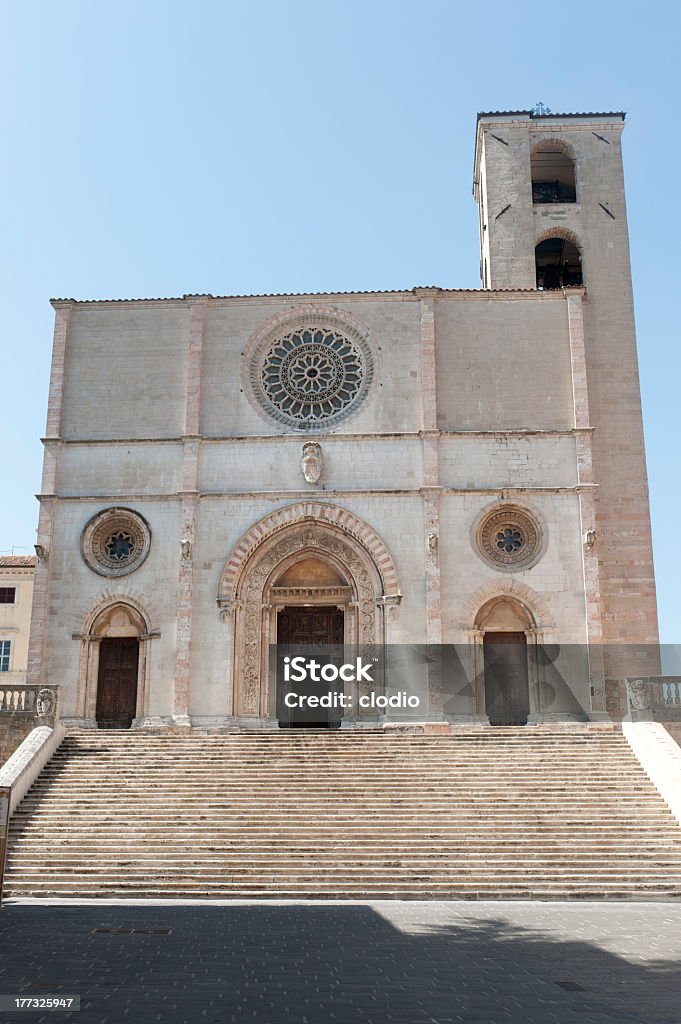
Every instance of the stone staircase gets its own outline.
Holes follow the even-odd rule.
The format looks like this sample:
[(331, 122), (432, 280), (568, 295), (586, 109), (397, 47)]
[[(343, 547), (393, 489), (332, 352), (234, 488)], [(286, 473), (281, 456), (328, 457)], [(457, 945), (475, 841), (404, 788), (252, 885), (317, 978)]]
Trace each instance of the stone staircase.
[(70, 733), (12, 818), (5, 888), (6, 896), (222, 898), (675, 898), (681, 896), (681, 830), (643, 771), (621, 733), (577, 728), (526, 727), (472, 729), (450, 734), (296, 730), (208, 735), (105, 731)]

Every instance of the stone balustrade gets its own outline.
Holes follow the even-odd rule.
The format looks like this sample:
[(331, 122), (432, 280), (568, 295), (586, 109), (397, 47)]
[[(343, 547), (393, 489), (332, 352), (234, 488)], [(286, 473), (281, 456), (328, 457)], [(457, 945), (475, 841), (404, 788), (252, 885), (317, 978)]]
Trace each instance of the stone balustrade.
[(630, 678), (626, 679), (629, 711), (636, 717), (648, 717), (661, 721), (667, 720), (672, 721), (681, 720), (681, 676), (662, 676), (658, 677), (650, 677)]
[(54, 718), (55, 713), (58, 702), (58, 687), (43, 687), (36, 685), (18, 684), (0, 685), (0, 716), (14, 715), (36, 716), (40, 718)]

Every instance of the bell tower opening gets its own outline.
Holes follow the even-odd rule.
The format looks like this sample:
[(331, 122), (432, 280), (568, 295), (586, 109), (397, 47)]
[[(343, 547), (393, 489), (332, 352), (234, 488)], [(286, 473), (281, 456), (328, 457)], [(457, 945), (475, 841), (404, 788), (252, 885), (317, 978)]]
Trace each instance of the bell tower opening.
[(531, 162), (532, 199), (534, 205), (572, 203), (576, 203), (576, 192), (574, 163), (566, 153), (553, 147), (540, 144), (532, 153)]
[(537, 288), (541, 290), (555, 289), (565, 287), (581, 286), (583, 282), (581, 255), (576, 245), (567, 239), (560, 237), (551, 237), (540, 242), (535, 249), (536, 281)]

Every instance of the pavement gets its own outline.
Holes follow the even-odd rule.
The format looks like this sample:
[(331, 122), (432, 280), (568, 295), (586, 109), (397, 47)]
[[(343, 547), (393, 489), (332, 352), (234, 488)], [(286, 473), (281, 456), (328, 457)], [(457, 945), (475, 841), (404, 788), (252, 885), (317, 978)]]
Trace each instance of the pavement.
[(681, 905), (658, 902), (409, 902), (73, 901), (10, 899), (0, 909), (0, 996), (80, 996), (80, 1011), (0, 1011), (0, 1022), (74, 1022), (78, 1024), (204, 1024), (360, 1024), (629, 1024), (681, 1024)]

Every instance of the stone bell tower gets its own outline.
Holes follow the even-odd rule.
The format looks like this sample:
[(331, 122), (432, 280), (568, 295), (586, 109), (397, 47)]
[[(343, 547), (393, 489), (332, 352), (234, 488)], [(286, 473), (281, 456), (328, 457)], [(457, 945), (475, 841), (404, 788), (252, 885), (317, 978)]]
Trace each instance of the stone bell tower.
[[(482, 286), (486, 289), (563, 289), (571, 339), (583, 352), (583, 373), (572, 363), (577, 462), (592, 462), (581, 477), (593, 491), (593, 533), (588, 538), (596, 558), (591, 589), (586, 581), (586, 602), (598, 605), (599, 632), (604, 644), (658, 644), (657, 618), (645, 458), (638, 373), (621, 146), (624, 113), (543, 114), (521, 111), (478, 114), (473, 192), (479, 208)], [(657, 653), (653, 645), (648, 670), (654, 672)]]

